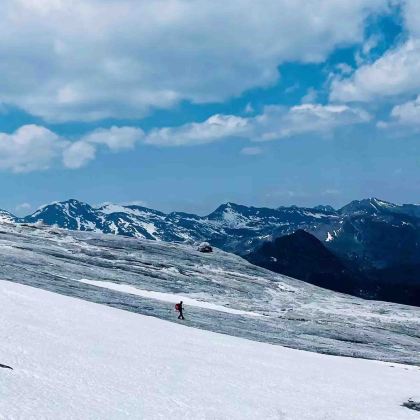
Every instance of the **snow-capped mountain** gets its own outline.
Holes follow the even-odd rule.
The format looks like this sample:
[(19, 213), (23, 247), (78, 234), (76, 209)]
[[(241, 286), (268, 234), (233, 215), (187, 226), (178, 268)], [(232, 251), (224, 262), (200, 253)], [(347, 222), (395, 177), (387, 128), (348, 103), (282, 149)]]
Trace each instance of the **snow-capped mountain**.
[(222, 205), (209, 215), (203, 217), (181, 212), (174, 212), (167, 214), (144, 207), (133, 205), (124, 206), (112, 204), (108, 204), (95, 208), (87, 204), (72, 199), (64, 202), (56, 202), (42, 207), (32, 214), (20, 220), (27, 223), (41, 222), (72, 230), (93, 231), (116, 234), (141, 238), (175, 242), (192, 242), (206, 240), (223, 249), (243, 254), (252, 249), (258, 244), (265, 240), (291, 232), (299, 228), (314, 230), (321, 225), (328, 224), (339, 217), (331, 208), (315, 209), (292, 207), (283, 207), (276, 209), (250, 207), (229, 203)]
[(23, 222), (31, 223), (42, 222), (46, 224), (55, 225), (66, 229), (87, 231), (94, 230), (103, 230), (103, 226), (99, 224), (98, 212), (88, 204), (73, 199), (62, 202), (54, 202), (48, 205), (42, 207), (32, 214), (22, 219)]
[(410, 263), (420, 262), (420, 205), (398, 205), (373, 198), (359, 201), (354, 201), (340, 209), (336, 210), (329, 206), (318, 206), (314, 208), (282, 207), (275, 209), (251, 207), (231, 203), (223, 204), (207, 216), (200, 216), (180, 212), (166, 213), (139, 206), (107, 204), (96, 208), (76, 200), (57, 202), (44, 206), (31, 215), (19, 220), (10, 214), (5, 215), (9, 220), (16, 220), (31, 223), (42, 221), (47, 224), (73, 230), (94, 231), (155, 240), (190, 243), (204, 240), (222, 249), (244, 255), (256, 249), (265, 241), (286, 235), (302, 229), (312, 234), (324, 243), (329, 249), (345, 258), (356, 261), (365, 268), (383, 268), (396, 263)]
[[(397, 205), (377, 199), (354, 201), (338, 211), (340, 217), (329, 226), (325, 245), (338, 255), (354, 262), (364, 270), (381, 269), (400, 264), (415, 264), (420, 263), (420, 206), (414, 205)], [(323, 238), (323, 227), (311, 233), (321, 239)]]
[(9, 212), (0, 209), (0, 223), (15, 223), (17, 220), (17, 218)]

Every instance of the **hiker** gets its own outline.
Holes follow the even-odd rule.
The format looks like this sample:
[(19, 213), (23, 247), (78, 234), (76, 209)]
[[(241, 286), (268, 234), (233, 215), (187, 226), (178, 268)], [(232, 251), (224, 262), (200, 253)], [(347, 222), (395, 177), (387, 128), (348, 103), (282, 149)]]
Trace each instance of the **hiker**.
[(185, 319), (183, 315), (183, 301), (180, 301), (180, 303), (177, 303), (175, 306), (175, 308), (179, 313), (178, 319), (184, 320)]

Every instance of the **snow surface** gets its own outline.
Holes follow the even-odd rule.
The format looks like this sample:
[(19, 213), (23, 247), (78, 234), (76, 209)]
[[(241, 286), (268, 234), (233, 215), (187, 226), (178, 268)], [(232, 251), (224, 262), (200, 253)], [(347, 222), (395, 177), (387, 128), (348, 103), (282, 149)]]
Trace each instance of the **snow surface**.
[(325, 241), (328, 242), (332, 241), (334, 238), (329, 231), (328, 233), (327, 231), (327, 237)]
[(0, 223), (12, 223), (12, 225), (15, 221), (15, 220), (14, 216), (10, 213), (6, 211), (0, 209)]
[(254, 316), (261, 316), (261, 314), (245, 311), (238, 310), (223, 306), (191, 298), (183, 295), (144, 290), (128, 285), (93, 280), (81, 279), (80, 282), (92, 285), (135, 295), (167, 302), (176, 303), (183, 301), (184, 306), (193, 306), (232, 314)]
[(256, 313), (263, 316), (253, 316), (223, 312), (202, 307), (188, 306), (186, 325), (207, 330), (300, 349), (324, 353), (420, 365), (420, 308), (382, 302), (368, 301), (333, 292), (253, 266), (240, 257), (214, 249), (214, 253), (202, 254), (192, 246), (159, 242), (86, 232), (67, 231), (42, 225), (38, 226), (0, 224), (0, 256), (1, 278), (137, 313), (177, 322), (173, 303), (78, 282), (82, 279), (127, 285), (138, 289), (176, 295), (239, 311)]
[(120, 213), (124, 213), (135, 214), (134, 210), (130, 212), (130, 209), (124, 206), (116, 204), (110, 203), (108, 203), (98, 208), (98, 210), (105, 214)]
[(285, 348), (196, 329), (100, 305), (5, 281), (0, 281), (0, 363), (12, 366), (14, 370), (0, 369), (0, 417), (7, 419), (169, 419), (176, 418), (191, 419), (338, 420), (418, 420), (418, 413), (402, 406), (409, 398), (419, 400), (420, 372), (418, 367), (324, 355)]

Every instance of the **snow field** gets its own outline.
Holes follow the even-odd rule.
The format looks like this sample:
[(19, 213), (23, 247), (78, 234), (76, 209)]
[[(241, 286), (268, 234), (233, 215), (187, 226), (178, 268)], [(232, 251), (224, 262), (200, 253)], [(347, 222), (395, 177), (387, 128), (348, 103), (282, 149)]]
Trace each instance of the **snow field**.
[(420, 395), (420, 371), (417, 367), (324, 355), (285, 348), (196, 329), (5, 281), (0, 281), (0, 363), (12, 366), (14, 370), (0, 369), (0, 419), (162, 419), (176, 418), (193, 419), (354, 420), (394, 420), (417, 419), (419, 413), (400, 406), (403, 402)]

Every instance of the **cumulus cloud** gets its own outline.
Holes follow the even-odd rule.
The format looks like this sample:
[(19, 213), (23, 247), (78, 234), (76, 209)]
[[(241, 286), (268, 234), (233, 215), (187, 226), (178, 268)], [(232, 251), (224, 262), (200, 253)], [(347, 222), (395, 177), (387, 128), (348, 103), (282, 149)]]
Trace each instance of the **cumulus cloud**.
[(89, 162), (95, 158), (96, 154), (96, 150), (94, 146), (86, 142), (82, 141), (78, 141), (71, 144), (68, 148), (64, 150), (63, 157), (63, 162), (66, 167), (72, 169), (78, 169), (84, 166)]
[(420, 130), (420, 94), (416, 99), (394, 106), (390, 114), (390, 119), (387, 121), (379, 121), (376, 126), (381, 129), (396, 129), (397, 131), (393, 130), (391, 134), (406, 134), (407, 132), (414, 131), (416, 132)]
[(352, 73), (353, 72), (353, 68), (349, 65), (346, 63), (340, 63), (336, 65), (336, 70), (342, 74), (344, 75), (348, 75)]
[(420, 38), (420, 3), (416, 0), (405, 0), (404, 5), (404, 14), (403, 14), (405, 22), (407, 29), (412, 37)]
[(388, 2), (383, 0), (344, 0), (333, 2), (326, 0), (233, 0), (222, 4), (211, 0), (174, 0), (170, 1), (128, 0), (53, 0), (33, 1), (3, 0), (0, 18), (0, 38), (8, 42), (0, 42), (0, 102), (19, 107), (30, 113), (50, 121), (90, 121), (108, 118), (138, 118), (157, 108), (169, 108), (183, 100), (199, 103), (221, 101), (240, 94), (250, 88), (267, 86), (278, 81), (278, 65), (288, 61), (321, 62), (339, 45), (362, 42), (366, 17), (372, 13), (382, 11)]
[(264, 113), (256, 117), (253, 122), (255, 140), (265, 141), (311, 133), (325, 135), (330, 135), (335, 129), (344, 126), (370, 122), (371, 118), (370, 114), (363, 110), (358, 108), (354, 108), (344, 105), (304, 104), (287, 109), (279, 106), (269, 106), (265, 108)]
[[(325, 135), (329, 134), (339, 127), (370, 122), (371, 116), (366, 111), (344, 105), (304, 104), (290, 108), (279, 106), (266, 106), (260, 115), (245, 117), (216, 114), (201, 122), (192, 122), (180, 126), (157, 128), (145, 133), (138, 127), (113, 127), (106, 129), (97, 129), (80, 137), (76, 140), (70, 141), (61, 137), (45, 127), (34, 125), (23, 126), (11, 134), (0, 133), (0, 169), (16, 172), (27, 172), (49, 168), (56, 160), (61, 159), (65, 167), (75, 170), (86, 165), (96, 157), (98, 148), (105, 147), (114, 152), (135, 147), (136, 144), (165, 147), (202, 145), (228, 139), (239, 138), (255, 141), (273, 140), (310, 133)], [(244, 147), (240, 153), (248, 155), (260, 154), (262, 150), (258, 147)]]
[(144, 137), (144, 133), (142, 129), (135, 127), (130, 127), (126, 126), (122, 127), (113, 126), (110, 128), (99, 128), (81, 137), (78, 141), (74, 142), (65, 149), (63, 153), (63, 162), (66, 167), (72, 169), (77, 169), (86, 165), (96, 157), (97, 148), (103, 145), (107, 146), (111, 151), (116, 152), (122, 150), (133, 149), (136, 143)]
[(315, 88), (309, 88), (306, 94), (302, 97), (301, 102), (304, 103), (314, 103), (317, 101), (318, 93)]
[(341, 105), (304, 104), (290, 108), (279, 106), (266, 106), (262, 113), (254, 117), (247, 118), (230, 115), (223, 115), (217, 114), (200, 123), (190, 123), (177, 127), (168, 127), (156, 129), (146, 134), (144, 142), (148, 144), (163, 146), (188, 146), (209, 143), (230, 138), (245, 138), (256, 141), (266, 141), (295, 136), (307, 133), (330, 134), (333, 130), (342, 126), (366, 123), (371, 120), (371, 115), (362, 109)]
[(168, 127), (151, 130), (145, 137), (145, 143), (160, 146), (186, 146), (210, 143), (232, 137), (240, 137), (245, 135), (249, 131), (248, 124), (248, 119), (232, 115), (227, 115), (215, 114), (202, 123), (190, 123), (177, 127)]
[(83, 141), (87, 143), (98, 144), (103, 144), (108, 146), (110, 150), (115, 151), (126, 149), (132, 149), (138, 141), (144, 137), (144, 133), (142, 129), (134, 127), (120, 127), (114, 126), (106, 130), (102, 128), (97, 129), (83, 137)]
[(395, 106), (392, 110), (391, 117), (395, 118), (400, 124), (415, 125), (420, 128), (420, 95), (415, 100), (407, 102), (403, 104)]
[[(330, 96), (331, 100), (348, 102), (355, 101), (368, 102), (386, 98), (396, 102), (404, 98), (409, 99), (413, 94), (420, 94), (420, 80), (418, 76), (420, 69), (420, 2), (416, 0), (405, 0), (401, 2), (405, 26), (407, 33), (407, 39), (386, 52), (379, 58), (372, 62), (359, 62), (359, 68), (349, 77), (337, 76), (332, 82)], [(367, 40), (364, 46), (363, 53), (368, 54), (378, 41), (378, 36), (373, 36)]]
[(37, 125), (26, 125), (21, 127), (11, 134), (5, 133), (0, 133), (0, 169), (11, 171), (17, 173), (48, 169), (56, 158), (61, 154), (63, 149), (67, 146), (67, 142), (48, 129)]
[(363, 65), (356, 70), (352, 77), (348, 78), (337, 78), (332, 82), (330, 100), (347, 102), (356, 101), (362, 101), (366, 102), (385, 97), (397, 97), (403, 95), (410, 95), (414, 92), (420, 92), (420, 80), (418, 76), (420, 69), (420, 39), (411, 39), (394, 49), (389, 51), (373, 63)]

